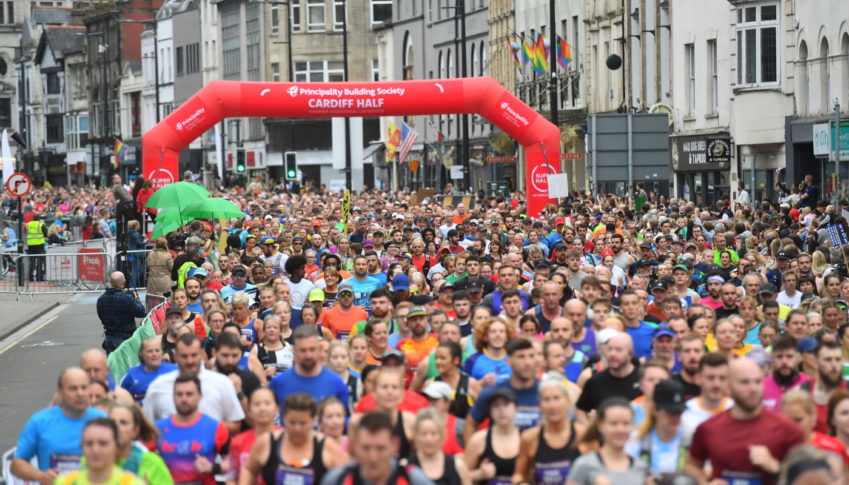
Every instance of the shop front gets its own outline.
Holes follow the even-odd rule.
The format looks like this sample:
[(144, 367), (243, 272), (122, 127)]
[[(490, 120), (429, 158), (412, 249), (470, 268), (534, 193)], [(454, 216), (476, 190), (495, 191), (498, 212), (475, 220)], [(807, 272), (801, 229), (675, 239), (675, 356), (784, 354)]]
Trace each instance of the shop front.
[(693, 202), (698, 206), (714, 206), (716, 202), (725, 196), (730, 194), (730, 186), (729, 182), (732, 151), (730, 136), (728, 133), (712, 133), (708, 134), (685, 136), (670, 136), (670, 150), (672, 169), (675, 175), (677, 196)]

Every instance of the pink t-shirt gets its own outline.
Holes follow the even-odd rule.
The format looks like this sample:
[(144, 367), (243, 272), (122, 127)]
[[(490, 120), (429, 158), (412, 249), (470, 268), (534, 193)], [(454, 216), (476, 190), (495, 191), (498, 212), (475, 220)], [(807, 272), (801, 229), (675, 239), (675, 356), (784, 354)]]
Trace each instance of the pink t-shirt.
[(715, 310), (721, 307), (722, 303), (721, 299), (719, 300), (714, 300), (709, 296), (701, 299), (696, 303), (707, 306)]
[(784, 393), (797, 388), (806, 382), (810, 380), (810, 377), (804, 374), (799, 374), (794, 382), (788, 386), (784, 387), (780, 386), (775, 380), (774, 376), (770, 375), (764, 379), (764, 390), (762, 402), (765, 408), (779, 411), (781, 399)]

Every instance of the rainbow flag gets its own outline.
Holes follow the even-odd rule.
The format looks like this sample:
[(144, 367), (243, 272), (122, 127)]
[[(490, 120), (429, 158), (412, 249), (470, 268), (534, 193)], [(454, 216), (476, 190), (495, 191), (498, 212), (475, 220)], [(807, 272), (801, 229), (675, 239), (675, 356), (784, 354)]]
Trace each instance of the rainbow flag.
[(115, 142), (113, 161), (114, 166), (117, 170), (124, 159), (127, 149), (127, 148), (121, 141), (116, 139)]
[(557, 51), (557, 59), (560, 66), (565, 68), (572, 60), (572, 54), (570, 45), (565, 38), (558, 36)]
[(522, 34), (522, 51), (524, 59), (531, 62), (535, 72), (537, 68), (536, 53), (536, 47), (534, 43), (529, 41), (525, 39), (524, 34)]
[(524, 54), (522, 46), (521, 41), (516, 35), (514, 38), (507, 37), (514, 60), (516, 64), (519, 68), (523, 67), (528, 61), (528, 57)]
[(543, 34), (539, 33), (536, 42), (536, 56), (537, 62), (535, 66), (535, 70), (538, 74), (542, 74), (548, 71), (549, 68), (548, 63), (548, 55), (549, 43)]

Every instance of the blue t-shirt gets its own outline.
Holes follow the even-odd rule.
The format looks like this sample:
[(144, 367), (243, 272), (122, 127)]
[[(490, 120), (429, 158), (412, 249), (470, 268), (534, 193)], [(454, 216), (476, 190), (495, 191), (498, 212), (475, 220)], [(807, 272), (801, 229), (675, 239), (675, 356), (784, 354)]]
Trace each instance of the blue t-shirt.
[(376, 272), (378, 273), (369, 273), (368, 276), (377, 279), (381, 287), (382, 286), (386, 286), (388, 281), (387, 275), (385, 273), (381, 272)]
[(348, 403), (348, 388), (338, 375), (327, 368), (322, 368), (320, 374), (314, 377), (307, 377), (299, 375), (293, 367), (271, 379), (268, 386), (274, 393), (280, 408), (281, 417), (283, 412), (283, 402), (289, 395), (297, 393), (305, 393), (313, 397), (319, 403), (329, 396), (334, 396), (344, 403)]
[(471, 410), (470, 414), (477, 423), (483, 422), (488, 416), (488, 403), (490, 394), (497, 388), (507, 388), (513, 391), (517, 398), (517, 402), (518, 406), (515, 421), (516, 426), (522, 430), (530, 428), (537, 425), (540, 419), (540, 414), (538, 388), (539, 381), (535, 381), (533, 386), (529, 388), (519, 390), (512, 387), (509, 380), (498, 382), (493, 386), (485, 389), (480, 393)]
[(565, 375), (571, 382), (576, 383), (584, 367), (584, 362), (586, 361), (586, 357), (580, 350), (576, 350), (573, 355), (572, 359), (565, 364), (564, 371)]
[(465, 362), (463, 368), (464, 372), (474, 379), (480, 380), (489, 373), (493, 373), (496, 377), (496, 381), (511, 377), (512, 370), (507, 363), (507, 356), (506, 351), (501, 358), (497, 359), (490, 356), (485, 352), (478, 352), (468, 357)]
[(147, 390), (152, 381), (159, 376), (178, 369), (177, 365), (172, 363), (163, 361), (159, 368), (152, 372), (145, 369), (144, 364), (140, 364), (128, 370), (121, 382), (120, 386), (128, 391), (133, 397), (139, 405), (141, 405)]
[(641, 358), (650, 352), (652, 347), (652, 336), (656, 328), (657, 327), (645, 321), (641, 321), (639, 327), (626, 327), (626, 331), (632, 338), (634, 346), (634, 353), (636, 357)]
[(752, 328), (747, 330), (747, 332), (743, 342), (746, 344), (750, 344), (756, 346), (761, 346), (760, 340), (758, 336), (760, 330), (764, 322), (759, 322)]
[(253, 298), (256, 296), (257, 292), (256, 286), (249, 283), (246, 283), (244, 288), (238, 289), (233, 288), (232, 284), (223, 287), (220, 291), (220, 293), (226, 304), (230, 304), (230, 300), (233, 295), (238, 292), (244, 292)]
[(352, 276), (343, 281), (352, 284), (354, 295), (353, 300), (353, 304), (367, 311), (370, 311), (370, 297), (372, 292), (382, 286), (376, 278), (368, 276), (363, 280), (361, 281)]
[(203, 309), (201, 304), (199, 300), (197, 303), (193, 304), (188, 304), (187, 306), (188, 310), (195, 313), (199, 315), (203, 315)]
[(102, 411), (89, 407), (81, 418), (70, 418), (62, 410), (59, 405), (37, 411), (29, 420), (20, 434), (15, 453), (15, 457), (28, 461), (34, 456), (38, 456), (38, 467), (42, 472), (52, 468), (57, 468), (60, 472), (77, 470), (82, 456), (81, 441), (83, 427), (89, 420), (100, 417), (108, 417)]

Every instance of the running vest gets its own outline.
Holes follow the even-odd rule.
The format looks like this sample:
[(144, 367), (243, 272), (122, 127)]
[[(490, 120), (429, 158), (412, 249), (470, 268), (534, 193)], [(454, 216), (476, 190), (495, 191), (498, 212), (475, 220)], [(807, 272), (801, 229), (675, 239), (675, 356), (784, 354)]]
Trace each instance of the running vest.
[(484, 452), (481, 456), (479, 461), (478, 466), (482, 463), (484, 459), (488, 459), (495, 467), (496, 470), (494, 478), (486, 482), (489, 485), (512, 485), (512, 477), (515, 467), (516, 457), (508, 458), (502, 458), (496, 454), (492, 445), (492, 428), (488, 428), (486, 434), (486, 443)]
[(540, 485), (558, 485), (566, 483), (567, 478), (572, 464), (580, 455), (580, 451), (574, 446), (575, 438), (574, 424), (570, 424), (570, 437), (566, 445), (558, 449), (554, 449), (549, 446), (545, 440), (544, 435), (544, 427), (541, 427), (539, 437), (537, 451), (534, 458), (533, 466), (536, 483)]
[(45, 238), (42, 230), (43, 222), (39, 221), (31, 221), (26, 224), (27, 238), (27, 245), (30, 246), (45, 245)]
[[(455, 457), (445, 454), (444, 455), (443, 472), (442, 476), (436, 479), (432, 479), (434, 485), (460, 485), (461, 483), (455, 463)], [(410, 458), (410, 464), (421, 467), (417, 454), (414, 453)]]
[(291, 484), (318, 485), (327, 471), (323, 463), (322, 455), (324, 439), (320, 440), (313, 436), (313, 455), (309, 463), (298, 466), (292, 463), (284, 462), (281, 456), (282, 445), (285, 432), (275, 439), (272, 434), (269, 456), (261, 470), (261, 475), (266, 485), (287, 485)]

